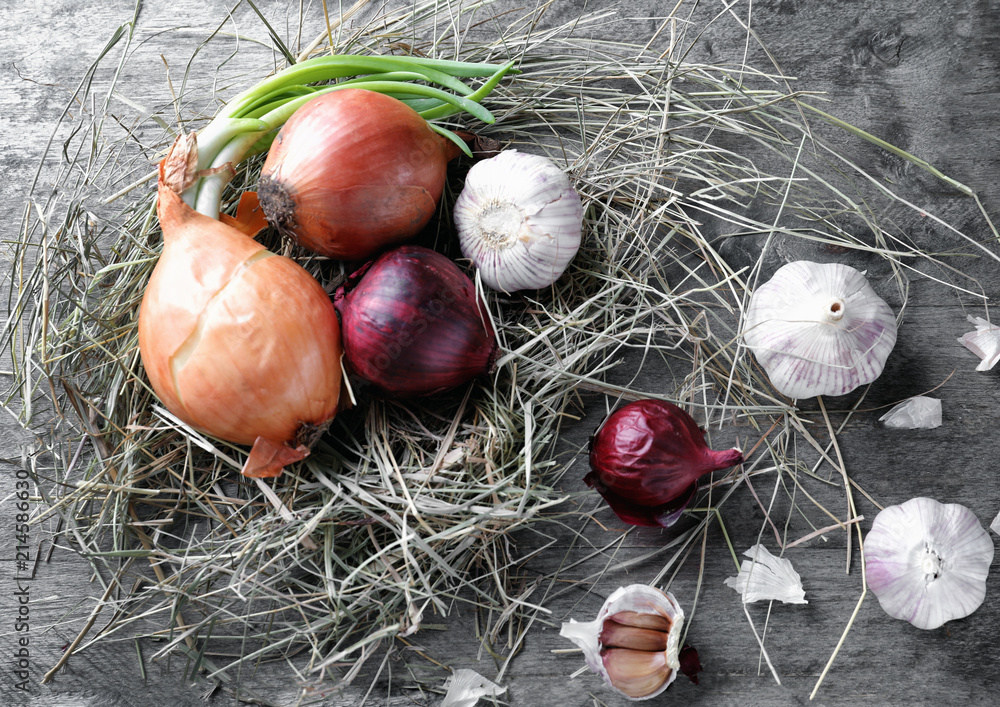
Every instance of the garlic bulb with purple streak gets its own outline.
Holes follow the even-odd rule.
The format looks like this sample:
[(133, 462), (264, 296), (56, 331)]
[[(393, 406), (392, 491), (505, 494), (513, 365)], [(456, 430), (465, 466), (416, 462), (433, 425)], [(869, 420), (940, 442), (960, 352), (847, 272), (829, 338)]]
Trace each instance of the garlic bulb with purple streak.
[(475, 264), (484, 283), (495, 290), (509, 292), (547, 287), (561, 276), (579, 249), (582, 231), (583, 209), (579, 195), (570, 184), (568, 176), (550, 160), (543, 156), (507, 150), (491, 158), (478, 162), (469, 170), (464, 187), (455, 204), (453, 213), (463, 255)]
[(776, 390), (791, 398), (806, 398), (820, 395), (839, 396), (872, 382), (880, 375), (896, 340), (896, 322), (891, 308), (875, 293), (862, 273), (846, 264), (797, 261), (782, 266), (769, 281), (756, 288), (747, 310), (743, 330), (744, 340), (766, 372)]
[(993, 540), (970, 509), (958, 504), (943, 504), (931, 498), (917, 497), (902, 504), (887, 507), (877, 515), (864, 542), (865, 564), (867, 583), (888, 615), (908, 621), (920, 629), (934, 629), (948, 621), (968, 616), (981, 605), (985, 597), (987, 576), (994, 556)]

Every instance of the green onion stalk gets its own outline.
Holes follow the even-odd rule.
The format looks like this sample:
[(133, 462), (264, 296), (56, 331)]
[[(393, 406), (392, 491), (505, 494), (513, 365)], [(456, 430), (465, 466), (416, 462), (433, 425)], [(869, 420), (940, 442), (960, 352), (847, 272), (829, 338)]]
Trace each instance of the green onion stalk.
[[(183, 200), (196, 211), (218, 219), (224, 189), (234, 175), (234, 170), (225, 168), (268, 150), (278, 130), (302, 106), (319, 95), (348, 88), (360, 88), (389, 95), (407, 104), (426, 120), (432, 129), (457, 144), (466, 155), (472, 154), (464, 140), (448, 129), (430, 122), (465, 112), (485, 123), (492, 124), (495, 117), (480, 103), (512, 69), (513, 61), (502, 65), (410, 57), (327, 55), (306, 60), (284, 69), (235, 97), (220, 112), (197, 136), (198, 156), (197, 170), (204, 175), (182, 193)], [(473, 89), (460, 78), (487, 78), (479, 88)], [(347, 79), (332, 85), (321, 84), (336, 79)]]

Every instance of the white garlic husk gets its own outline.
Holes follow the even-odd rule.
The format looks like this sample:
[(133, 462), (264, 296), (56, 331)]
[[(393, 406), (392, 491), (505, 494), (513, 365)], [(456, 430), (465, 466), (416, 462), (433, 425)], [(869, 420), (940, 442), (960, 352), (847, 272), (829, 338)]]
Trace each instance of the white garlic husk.
[(867, 583), (888, 615), (908, 621), (920, 629), (934, 629), (948, 621), (968, 616), (981, 605), (985, 597), (987, 576), (994, 556), (994, 543), (971, 509), (958, 504), (943, 504), (927, 497), (917, 497), (899, 505), (887, 507), (877, 515), (864, 542), (865, 564)]
[(495, 290), (509, 292), (547, 287), (560, 277), (578, 251), (581, 243), (583, 214), (582, 202), (565, 173), (547, 157), (507, 149), (491, 158), (478, 162), (469, 170), (464, 187), (454, 206), (453, 213), (463, 255), (475, 264), (484, 283)]
[(599, 674), (610, 687), (633, 700), (646, 700), (660, 694), (673, 682), (680, 668), (679, 645), (685, 615), (672, 594), (646, 585), (636, 584), (617, 589), (605, 602), (594, 621), (584, 623), (573, 620), (562, 624), (560, 635), (572, 641), (583, 651), (585, 660), (590, 669)]
[(984, 371), (991, 370), (1000, 359), (1000, 328), (984, 319), (969, 315), (966, 319), (975, 326), (975, 331), (965, 334), (957, 340), (981, 359), (976, 371)]
[(839, 396), (875, 380), (880, 374), (896, 340), (896, 322), (891, 308), (875, 293), (862, 273), (852, 267), (837, 263), (822, 264), (808, 261), (796, 261), (779, 268), (771, 279), (756, 289), (748, 307), (743, 328), (744, 340), (766, 372), (776, 390), (791, 398), (806, 398), (820, 395)]
[(1000, 536), (1000, 512), (994, 517), (989, 529)]
[(751, 603), (761, 600), (767, 601), (776, 600), (786, 603), (806, 604), (805, 594), (800, 575), (794, 569), (791, 562), (784, 558), (774, 556), (764, 545), (757, 543), (743, 553), (752, 560), (743, 560), (738, 575), (724, 580), (725, 584), (740, 593), (744, 603)]
[(915, 396), (895, 406), (886, 414), (879, 418), (886, 428), (901, 429), (931, 429), (942, 426), (943, 421), (943, 409), (941, 400), (927, 396)]
[(506, 688), (491, 681), (471, 669), (456, 669), (446, 682), (447, 692), (444, 698), (438, 707), (474, 707), (479, 701), (481, 697), (496, 697), (506, 692)]

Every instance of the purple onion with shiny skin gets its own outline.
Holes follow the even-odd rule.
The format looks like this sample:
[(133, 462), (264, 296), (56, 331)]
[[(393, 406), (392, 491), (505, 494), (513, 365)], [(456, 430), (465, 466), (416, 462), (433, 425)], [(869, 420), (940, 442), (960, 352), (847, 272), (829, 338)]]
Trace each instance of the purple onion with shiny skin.
[(678, 520), (683, 510), (694, 497), (700, 476), (743, 463), (743, 455), (739, 449), (716, 451), (706, 445), (703, 432), (692, 417), (682, 409), (668, 402), (645, 398), (625, 405), (610, 415), (591, 439), (590, 450), (591, 471), (583, 480), (598, 491), (621, 520), (632, 525), (667, 528)]
[(447, 257), (427, 248), (407, 245), (391, 250), (362, 267), (334, 294), (334, 303), (340, 316), (345, 362), (353, 382), (366, 384), (374, 394), (384, 398), (399, 399), (429, 395), (459, 386), (489, 371), (495, 361), (498, 344), (483, 303), (477, 296), (472, 281)]

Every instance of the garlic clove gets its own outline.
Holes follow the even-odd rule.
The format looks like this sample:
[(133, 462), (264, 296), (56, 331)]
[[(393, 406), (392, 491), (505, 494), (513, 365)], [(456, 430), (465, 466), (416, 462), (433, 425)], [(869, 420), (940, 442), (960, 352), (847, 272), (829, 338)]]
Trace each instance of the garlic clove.
[(809, 602), (805, 599), (800, 575), (794, 570), (790, 561), (773, 555), (762, 544), (756, 544), (743, 553), (752, 560), (743, 560), (738, 576), (725, 579), (723, 583), (741, 593), (743, 603), (751, 603), (761, 600), (777, 600), (787, 603), (805, 604)]
[(771, 279), (755, 290), (747, 310), (743, 330), (744, 340), (766, 372), (776, 390), (790, 398), (805, 398), (820, 395), (842, 395), (873, 381), (881, 374), (884, 364), (896, 341), (896, 322), (891, 309), (873, 290), (862, 273), (849, 266), (837, 263), (823, 264), (806, 261), (796, 261), (779, 268)]
[(559, 278), (578, 251), (582, 235), (583, 206), (579, 196), (570, 184), (568, 176), (546, 157), (506, 149), (495, 157), (478, 162), (469, 170), (464, 187), (454, 206), (453, 214), (463, 255), (475, 264), (484, 283), (495, 290), (509, 292), (547, 287)]
[(958, 341), (975, 354), (982, 360), (975, 370), (980, 371), (991, 370), (1000, 359), (1000, 328), (984, 319), (970, 315), (967, 320), (975, 325), (975, 331), (964, 334)]
[[(617, 589), (605, 602), (594, 621), (583, 623), (571, 619), (561, 627), (560, 635), (574, 642), (583, 652), (588, 668), (602, 676), (608, 686), (633, 699), (647, 699), (659, 694), (673, 682), (680, 667), (679, 654), (679, 641), (683, 628), (684, 614), (673, 595), (649, 586), (636, 584)], [(621, 641), (629, 642), (633, 645), (644, 644), (650, 637), (640, 631), (656, 631), (663, 626), (667, 627), (664, 638), (657, 639), (655, 650), (640, 650), (636, 648), (610, 646), (601, 641), (603, 636), (614, 642)], [(644, 624), (640, 627), (624, 624), (620, 620), (627, 621), (631, 624)]]
[(599, 639), (603, 647), (624, 648), (640, 651), (666, 651), (667, 632), (660, 630), (630, 626), (619, 623), (612, 618), (606, 619), (603, 624)]
[(879, 419), (886, 428), (901, 429), (932, 429), (942, 425), (942, 400), (924, 396), (915, 396), (895, 406)]
[(667, 666), (664, 651), (655, 652), (640, 650), (631, 650), (623, 648), (612, 648), (604, 651), (602, 655), (604, 666), (612, 685), (625, 695), (634, 699), (648, 698), (659, 692), (666, 682), (674, 677), (674, 670)]
[(669, 632), (673, 623), (670, 618), (659, 614), (644, 613), (623, 610), (611, 615), (609, 619), (619, 624), (632, 627), (651, 629), (665, 632)]
[(994, 543), (971, 510), (958, 504), (942, 504), (932, 498), (918, 497), (899, 505), (887, 507), (877, 515), (864, 542), (867, 583), (887, 614), (895, 618), (905, 619), (918, 628), (933, 630), (948, 621), (968, 616), (981, 605), (985, 597), (987, 575), (994, 555)]

